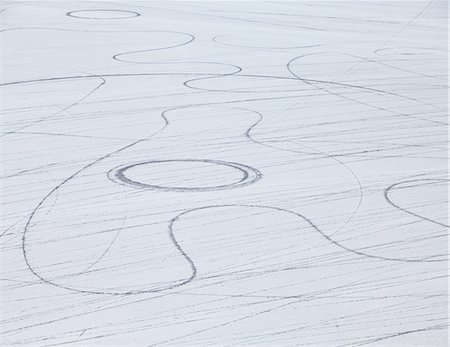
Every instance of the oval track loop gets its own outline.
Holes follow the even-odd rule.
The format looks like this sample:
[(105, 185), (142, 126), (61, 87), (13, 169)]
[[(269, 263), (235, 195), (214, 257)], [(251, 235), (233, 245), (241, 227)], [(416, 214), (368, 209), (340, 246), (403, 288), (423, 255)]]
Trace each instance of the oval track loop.
[[(140, 16), (141, 14), (137, 12), (128, 10), (106, 9), (91, 9), (87, 10), (77, 10), (66, 12), (66, 16), (79, 19), (98, 20), (108, 20), (125, 19), (134, 18)], [(93, 14), (95, 16), (84, 15), (82, 14)], [(95, 15), (97, 13), (97, 18)]]
[[(204, 159), (170, 159), (166, 160), (154, 160), (130, 164), (118, 167), (108, 172), (108, 177), (110, 180), (119, 184), (124, 184), (134, 188), (167, 191), (190, 192), (199, 192), (214, 191), (238, 188), (253, 184), (261, 178), (261, 173), (254, 168), (239, 163), (216, 160)], [(127, 177), (126, 172), (127, 170), (153, 164), (160, 164), (163, 163), (197, 163), (204, 164), (204, 163), (231, 168), (242, 173), (242, 178), (232, 183), (220, 185), (198, 187), (180, 186), (165, 186), (135, 181)]]

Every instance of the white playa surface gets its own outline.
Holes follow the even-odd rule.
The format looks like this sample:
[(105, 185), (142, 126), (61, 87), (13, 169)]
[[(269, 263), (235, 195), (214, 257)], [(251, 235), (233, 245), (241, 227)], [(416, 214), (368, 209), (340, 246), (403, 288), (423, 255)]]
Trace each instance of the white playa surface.
[(3, 1), (0, 15), (2, 47), (2, 119), (1, 342), (1, 346), (399, 346), (440, 347), (448, 345), (448, 290), (447, 3), (443, 1), (220, 2), (86, 1)]

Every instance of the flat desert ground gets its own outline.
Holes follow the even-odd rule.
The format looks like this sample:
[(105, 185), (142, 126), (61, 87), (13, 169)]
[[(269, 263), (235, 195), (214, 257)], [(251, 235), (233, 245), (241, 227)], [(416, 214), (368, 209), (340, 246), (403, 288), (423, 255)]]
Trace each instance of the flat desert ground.
[(448, 347), (448, 10), (446, 1), (300, 1), (280, 2), (202, 1), (198, 2), (114, 1), (35, 1), (3, 1), (1, 11), (1, 165), (2, 194), (1, 265), (1, 346), (213, 346), (294, 347), (395, 346)]

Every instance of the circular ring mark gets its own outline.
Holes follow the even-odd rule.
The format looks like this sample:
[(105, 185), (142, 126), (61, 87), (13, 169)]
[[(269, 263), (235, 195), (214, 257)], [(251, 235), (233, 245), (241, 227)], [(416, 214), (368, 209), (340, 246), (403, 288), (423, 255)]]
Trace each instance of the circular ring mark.
[[(107, 174), (108, 178), (112, 181), (119, 184), (124, 184), (135, 188), (167, 191), (196, 192), (213, 191), (231, 189), (237, 188), (249, 185), (254, 183), (260, 179), (262, 175), (259, 171), (252, 167), (237, 163), (216, 160), (202, 159), (170, 159), (168, 160), (154, 160), (136, 163), (117, 167), (111, 170)], [(224, 166), (240, 171), (242, 173), (242, 177), (238, 180), (234, 182), (222, 185), (199, 187), (177, 186), (170, 186), (151, 184), (135, 181), (126, 176), (126, 171), (139, 166), (163, 163), (181, 163), (205, 163)]]
[[(134, 11), (126, 10), (104, 9), (97, 9), (93, 10), (78, 10), (67, 12), (66, 15), (73, 18), (86, 19), (100, 20), (121, 19), (134, 18), (140, 16), (140, 13)], [(82, 13), (93, 13), (94, 16), (76, 15)], [(114, 13), (118, 13), (118, 16), (114, 16)], [(113, 13), (112, 17), (107, 15)], [(98, 17), (95, 16), (96, 13)]]

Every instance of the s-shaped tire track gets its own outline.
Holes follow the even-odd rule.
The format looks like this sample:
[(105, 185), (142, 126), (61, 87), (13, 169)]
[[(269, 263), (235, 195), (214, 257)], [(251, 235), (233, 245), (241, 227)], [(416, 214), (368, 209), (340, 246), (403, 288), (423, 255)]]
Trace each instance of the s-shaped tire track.
[[(429, 262), (440, 262), (445, 260), (439, 260), (424, 258), (426, 259), (417, 259), (399, 258), (379, 256), (348, 247), (333, 239), (333, 235), (335, 234), (351, 221), (356, 214), (362, 202), (363, 195), (362, 192), (362, 185), (356, 174), (343, 162), (336, 157), (304, 144), (300, 144), (301, 146), (317, 152), (324, 156), (337, 162), (345, 168), (353, 176), (357, 183), (361, 192), (359, 201), (357, 207), (347, 221), (336, 231), (329, 235), (325, 234), (319, 227), (315, 230), (331, 243), (339, 247), (344, 250), (360, 256), (387, 261), (404, 262), (412, 263)], [(247, 137), (256, 143), (260, 144), (260, 145), (279, 150), (300, 154), (304, 154), (304, 152), (298, 151), (291, 149), (282, 148), (270, 145), (261, 141), (255, 140), (250, 133), (260, 122), (256, 122), (247, 132)]]

